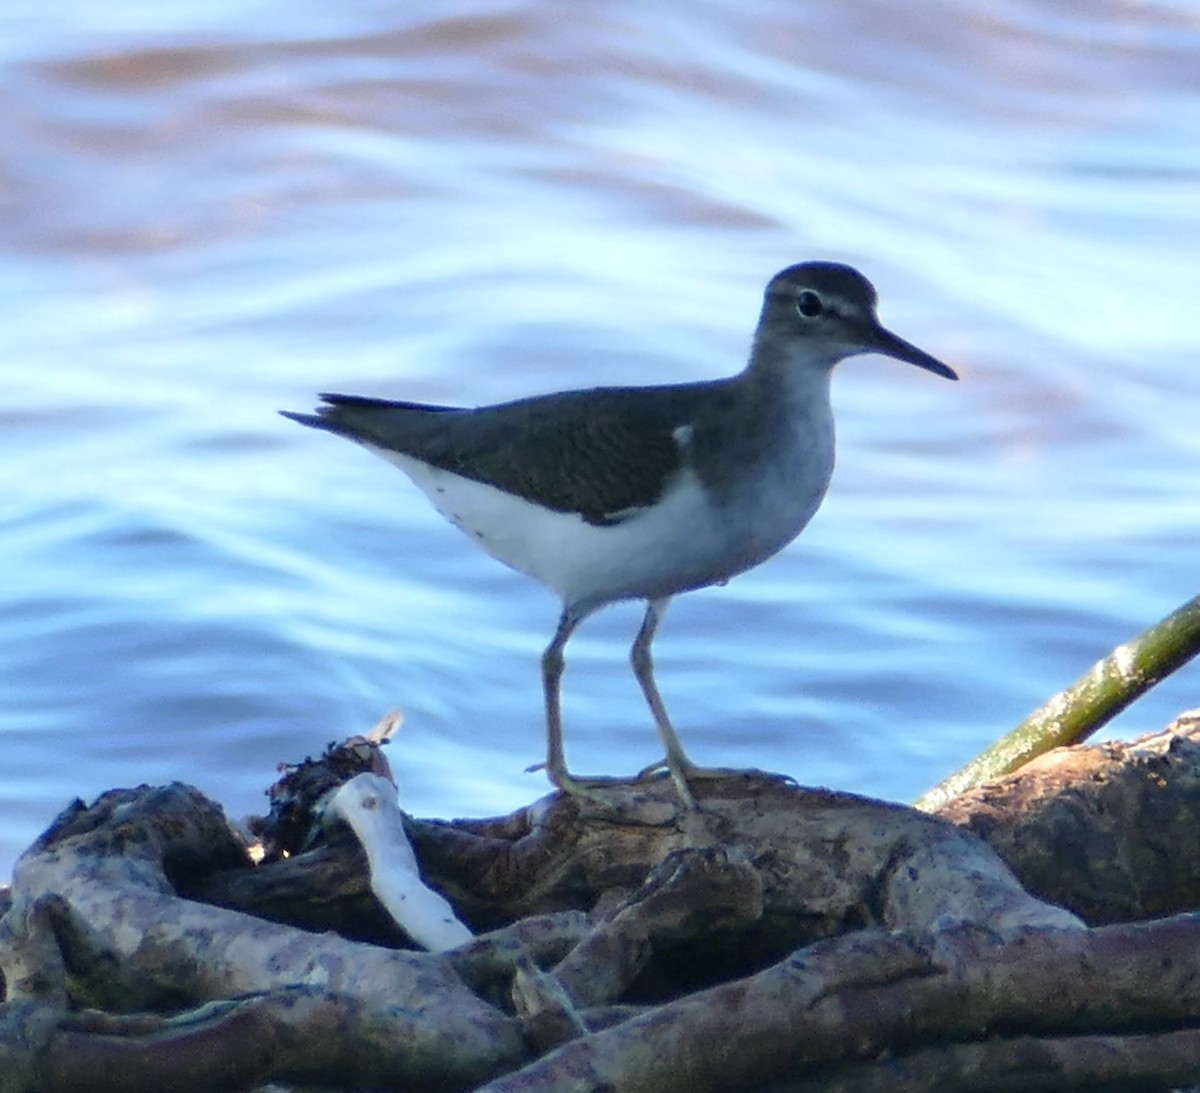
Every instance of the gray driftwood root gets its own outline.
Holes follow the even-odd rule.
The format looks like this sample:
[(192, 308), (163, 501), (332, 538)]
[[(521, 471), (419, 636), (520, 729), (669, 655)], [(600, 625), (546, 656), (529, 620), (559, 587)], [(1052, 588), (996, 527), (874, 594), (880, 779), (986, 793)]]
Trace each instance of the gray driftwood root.
[[(18, 863), (10, 918), (18, 935), (23, 917), (50, 922), (67, 970), (67, 988), (74, 1004), (100, 1010), (172, 1012), (222, 999), (302, 989), (303, 994), (276, 998), (271, 1016), (281, 1036), (296, 1021), (295, 1006), (307, 1011), (290, 1043), (304, 1046), (303, 1059), (287, 1053), (281, 1061), (285, 1073), (299, 1072), (306, 1080), (342, 1082), (350, 1054), (357, 1081), (403, 1084), (415, 1089), (464, 1088), (521, 1059), (526, 1049), (518, 1022), (474, 995), (448, 963), (432, 954), (382, 949), (329, 934), (319, 935), (177, 896), (173, 882), (187, 874), (246, 856), (220, 811), (191, 788), (177, 785), (107, 793), (92, 806), (70, 809)], [(63, 982), (33, 983), (21, 960), (25, 999), (59, 1005), (64, 995)], [(238, 1010), (204, 1026), (214, 1044), (224, 1035), (241, 1044), (243, 1023)], [(16, 995), (8, 961), (0, 956), (12, 1001)], [(260, 1026), (266, 1021), (263, 1005), (246, 1004)]]

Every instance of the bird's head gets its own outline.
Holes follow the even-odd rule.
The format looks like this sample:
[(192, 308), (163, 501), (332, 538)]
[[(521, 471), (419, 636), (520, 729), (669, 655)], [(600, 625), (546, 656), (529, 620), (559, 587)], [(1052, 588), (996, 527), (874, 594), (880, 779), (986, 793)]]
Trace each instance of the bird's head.
[(763, 309), (755, 339), (757, 351), (783, 350), (786, 356), (810, 360), (815, 364), (829, 368), (844, 358), (865, 353), (879, 353), (917, 366), (954, 381), (958, 376), (950, 367), (883, 327), (876, 314), (877, 294), (873, 285), (853, 267), (839, 263), (816, 261), (793, 265), (775, 275), (766, 287)]

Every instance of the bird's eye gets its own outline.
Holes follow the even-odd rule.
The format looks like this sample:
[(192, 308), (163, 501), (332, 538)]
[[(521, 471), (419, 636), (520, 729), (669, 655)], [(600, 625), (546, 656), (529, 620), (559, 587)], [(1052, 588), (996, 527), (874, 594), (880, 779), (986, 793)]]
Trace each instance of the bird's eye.
[(810, 319), (820, 316), (824, 310), (822, 302), (818, 294), (810, 290), (805, 290), (796, 295), (796, 307), (801, 316)]

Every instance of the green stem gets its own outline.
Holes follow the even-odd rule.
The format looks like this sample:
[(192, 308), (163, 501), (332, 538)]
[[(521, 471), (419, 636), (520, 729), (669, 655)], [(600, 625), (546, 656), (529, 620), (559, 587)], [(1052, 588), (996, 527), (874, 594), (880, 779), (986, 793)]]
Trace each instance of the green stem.
[(1200, 595), (1186, 603), (1144, 633), (1115, 649), (1070, 687), (1056, 695), (988, 749), (914, 802), (914, 807), (931, 812), (962, 792), (1011, 772), (1050, 749), (1081, 742), (1160, 681), (1200, 652)]

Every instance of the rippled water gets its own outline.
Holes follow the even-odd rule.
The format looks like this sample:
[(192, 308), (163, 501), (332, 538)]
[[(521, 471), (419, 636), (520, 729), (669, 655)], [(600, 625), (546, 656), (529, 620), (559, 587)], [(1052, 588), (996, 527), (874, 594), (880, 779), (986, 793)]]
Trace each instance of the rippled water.
[[(1112, 647), (1196, 593), (1200, 584), (1200, 309), (1200, 19), (1191, 3), (753, 3), (377, 4), (62, 5), (36, 13), (0, 11), (0, 273), (4, 399), (0, 412), (0, 873), (69, 798), (137, 782), (188, 779), (241, 813), (257, 810), (278, 761), (299, 758), (401, 706), (408, 722), (391, 753), (408, 807), (423, 815), (491, 814), (531, 800), (546, 783), (521, 771), (544, 750), (537, 659), (558, 611), (549, 594), (472, 549), (396, 471), (355, 448), (277, 418), (326, 388), (465, 404), (593, 383), (673, 382), (739, 369), (766, 278), (797, 259), (823, 256), (856, 263), (879, 285), (884, 322), (961, 370), (958, 386), (875, 357), (848, 362), (834, 379), (841, 462), (828, 503), (801, 539), (767, 567), (676, 603), (657, 643), (660, 683), (696, 761), (777, 769), (812, 783), (908, 799), (960, 764)], [(581, 771), (631, 772), (659, 753), (625, 658), (639, 610), (628, 604), (590, 620), (573, 643), (566, 684), (567, 750)], [(1194, 665), (1118, 720), (1114, 733), (1153, 728), (1198, 699)]]

